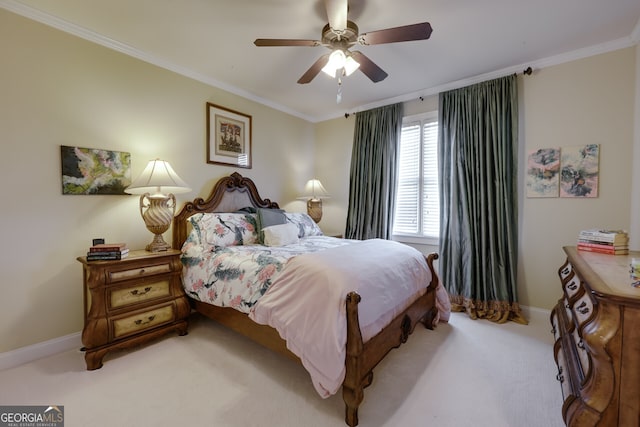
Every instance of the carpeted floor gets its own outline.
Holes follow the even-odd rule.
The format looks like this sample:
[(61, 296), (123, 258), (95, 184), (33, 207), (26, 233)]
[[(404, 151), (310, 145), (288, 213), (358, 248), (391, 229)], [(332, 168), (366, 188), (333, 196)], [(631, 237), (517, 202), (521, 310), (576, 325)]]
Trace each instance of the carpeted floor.
[[(0, 372), (0, 405), (64, 405), (66, 427), (222, 426), (238, 427), (291, 426), (311, 427), (344, 426), (344, 409), (341, 393), (323, 400), (316, 393), (303, 366), (261, 347), (207, 319), (197, 318), (191, 323), (189, 336), (171, 335), (144, 346), (107, 355), (103, 369), (86, 372), (83, 355), (79, 350), (66, 352)], [(359, 410), (360, 426), (367, 427), (465, 427), (562, 427), (560, 386), (556, 380), (548, 314), (534, 310), (529, 317), (530, 325), (510, 323), (499, 325), (486, 321), (473, 321), (463, 314), (454, 313), (449, 324), (442, 324), (432, 332), (419, 326), (406, 344), (390, 353), (375, 371), (372, 385), (365, 390), (365, 398)]]

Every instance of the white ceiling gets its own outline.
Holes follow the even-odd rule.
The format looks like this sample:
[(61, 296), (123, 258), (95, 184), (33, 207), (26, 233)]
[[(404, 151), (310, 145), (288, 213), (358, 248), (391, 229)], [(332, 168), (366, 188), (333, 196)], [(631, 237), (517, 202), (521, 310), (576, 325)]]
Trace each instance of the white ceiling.
[(257, 38), (319, 39), (327, 20), (323, 0), (0, 0), (1, 7), (128, 54), (308, 120), (315, 122), (394, 102), (406, 101), (478, 81), (524, 70), (527, 66), (538, 68), (636, 44), (640, 38), (640, 0), (393, 0), (350, 0), (349, 18), (359, 26), (361, 33), (427, 21), (433, 26), (430, 40), (366, 46), (358, 48), (390, 75), (383, 82), (373, 83), (361, 71), (343, 79), (341, 104), (336, 103), (337, 81), (321, 73), (308, 85), (296, 84), (298, 78), (327, 50), (323, 47), (255, 47), (253, 41)]

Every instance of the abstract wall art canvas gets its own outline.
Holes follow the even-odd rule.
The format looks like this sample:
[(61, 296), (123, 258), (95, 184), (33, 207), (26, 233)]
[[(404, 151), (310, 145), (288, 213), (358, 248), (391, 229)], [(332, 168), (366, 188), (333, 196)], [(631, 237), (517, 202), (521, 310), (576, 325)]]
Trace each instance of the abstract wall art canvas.
[(527, 190), (527, 197), (537, 198), (538, 197), (558, 197), (559, 192), (560, 174), (560, 148), (543, 148), (530, 151), (527, 158), (526, 184)]
[(573, 198), (593, 198), (598, 197), (599, 169), (599, 145), (595, 144), (588, 144), (588, 145), (568, 147), (563, 147), (561, 157), (561, 172), (560, 197)]
[(66, 195), (125, 195), (124, 189), (131, 184), (131, 159), (130, 153), (126, 152), (67, 146), (61, 146), (62, 180), (62, 193)]

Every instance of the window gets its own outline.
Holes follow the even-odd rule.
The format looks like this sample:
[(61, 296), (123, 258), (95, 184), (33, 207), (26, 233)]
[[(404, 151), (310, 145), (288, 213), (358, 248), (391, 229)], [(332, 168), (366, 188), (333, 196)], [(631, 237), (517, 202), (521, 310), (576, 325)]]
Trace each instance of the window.
[(439, 234), (439, 197), (437, 151), (438, 131), (437, 112), (417, 116), (405, 117), (403, 121), (399, 154), (397, 192), (392, 234), (394, 239), (411, 243), (438, 244)]

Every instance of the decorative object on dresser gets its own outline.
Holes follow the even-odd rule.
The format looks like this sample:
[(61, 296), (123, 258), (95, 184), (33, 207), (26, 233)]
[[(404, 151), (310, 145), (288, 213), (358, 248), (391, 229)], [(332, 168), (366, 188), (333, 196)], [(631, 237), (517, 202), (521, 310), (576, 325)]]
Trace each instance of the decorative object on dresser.
[(187, 318), (190, 312), (190, 307), (181, 284), (181, 272), (180, 251), (175, 250), (153, 253), (143, 250), (129, 251), (129, 256), (122, 260), (88, 261), (86, 256), (77, 258), (83, 264), (84, 326), (82, 334), (87, 370), (93, 370), (102, 367), (102, 359), (109, 351), (128, 347), (139, 344), (174, 330), (184, 336), (187, 332)]
[(305, 186), (304, 195), (297, 199), (307, 200), (307, 214), (317, 223), (319, 223), (322, 217), (322, 200), (330, 197), (323, 185), (318, 179), (315, 178), (308, 181)]
[(149, 162), (141, 174), (125, 191), (131, 194), (140, 194), (140, 212), (148, 230), (154, 234), (154, 240), (145, 247), (147, 251), (155, 252), (168, 250), (171, 246), (164, 241), (162, 234), (167, 231), (171, 224), (175, 212), (176, 202), (174, 193), (183, 193), (191, 191), (187, 184), (178, 176), (168, 162), (157, 159)]
[(587, 229), (589, 230), (583, 230), (579, 233), (577, 246), (579, 250), (615, 255), (626, 255), (629, 251), (628, 242), (629, 240), (627, 232), (624, 230)]
[(559, 272), (563, 293), (550, 318), (555, 339), (554, 354), (558, 369), (556, 377), (561, 385), (563, 400), (562, 415), (567, 426), (583, 427), (588, 426), (620, 426), (631, 427), (640, 425), (640, 290), (633, 287), (629, 271), (629, 265), (632, 257), (640, 257), (638, 252), (614, 257), (604, 254), (580, 251), (575, 247), (563, 247), (567, 257)]

